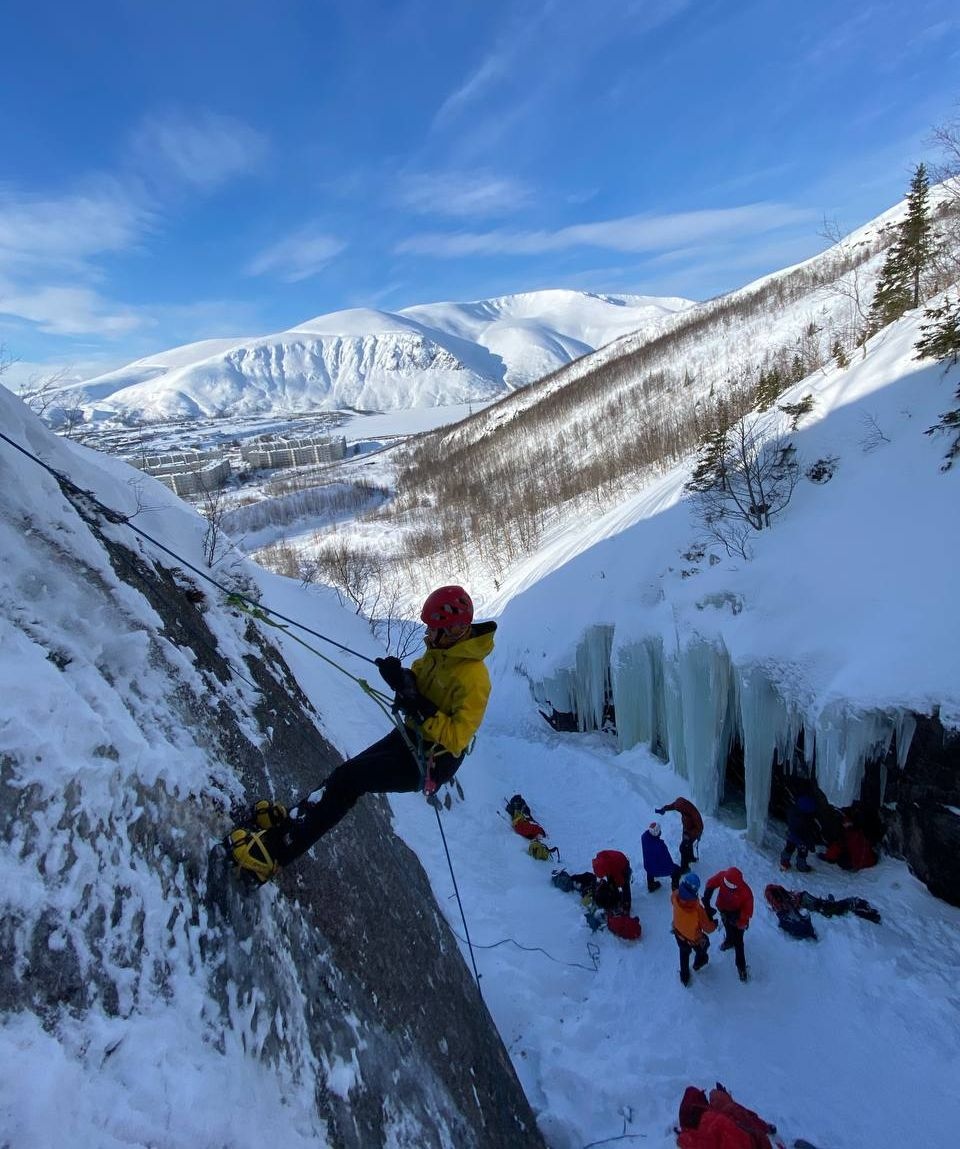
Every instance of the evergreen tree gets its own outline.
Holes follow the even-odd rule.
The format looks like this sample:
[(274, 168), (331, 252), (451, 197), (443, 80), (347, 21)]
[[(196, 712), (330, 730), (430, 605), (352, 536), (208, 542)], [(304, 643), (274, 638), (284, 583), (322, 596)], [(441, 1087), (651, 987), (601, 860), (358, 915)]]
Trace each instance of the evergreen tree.
[(932, 358), (956, 365), (960, 359), (960, 298), (953, 300), (947, 298), (941, 307), (928, 307), (924, 313), (925, 321), (921, 326), (921, 335), (915, 346), (918, 359)]
[(838, 368), (843, 369), (849, 367), (849, 358), (839, 337), (834, 340), (831, 352)]
[(933, 253), (933, 246), (929, 202), (929, 182), (924, 164), (920, 163), (916, 169), (907, 198), (907, 216), (902, 225), (898, 244), (907, 274), (911, 297), (910, 308), (917, 308), (921, 301), (921, 276), (929, 264)]
[(900, 318), (906, 310), (920, 306), (922, 277), (933, 256), (933, 243), (929, 205), (929, 182), (925, 167), (922, 163), (915, 170), (907, 197), (907, 215), (897, 229), (896, 238), (889, 250), (879, 276), (870, 314), (872, 333)]
[[(921, 327), (921, 336), (916, 345), (917, 359), (934, 358), (953, 366), (960, 362), (960, 299), (953, 301), (947, 299), (940, 308), (928, 308), (925, 313), (927, 321)], [(938, 422), (928, 429), (927, 434), (947, 433), (951, 436), (943, 468), (948, 470), (960, 455), (960, 404), (953, 409), (942, 414)], [(955, 389), (955, 398), (960, 402), (960, 383)]]
[(900, 257), (898, 243), (894, 244), (889, 250), (878, 278), (869, 316), (869, 329), (871, 335), (898, 319), (908, 310), (910, 298), (907, 270)]

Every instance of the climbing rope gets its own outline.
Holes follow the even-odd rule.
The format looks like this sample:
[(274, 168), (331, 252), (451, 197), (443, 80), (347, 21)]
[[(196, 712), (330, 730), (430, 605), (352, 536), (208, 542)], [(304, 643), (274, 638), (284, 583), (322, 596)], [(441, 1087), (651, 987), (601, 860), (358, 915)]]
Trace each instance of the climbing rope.
[[(126, 526), (152, 545), (171, 557), (180, 565), (220, 590), (224, 595), (228, 604), (249, 614), (258, 621), (284, 631), (291, 638), (355, 682), (387, 716), (399, 731), (420, 768), (422, 790), (427, 779), (427, 765), (419, 733), (414, 741), (388, 696), (290, 632), (288, 627), (292, 626), (368, 663), (375, 664), (375, 660), (303, 624), (230, 589), (213, 577), (188, 561), (135, 524), (130, 517), (110, 508), (89, 491), (78, 486), (70, 478), (0, 431), (0, 439), (49, 473), (65, 491), (88, 503), (112, 523)], [(432, 794), (426, 797), (435, 810), (450, 874), (460, 911), (477, 986), (482, 1000), (482, 991), (473, 948), (448, 846), (439, 813), (439, 803)]]
[(429, 800), (434, 809), (455, 893), (463, 925), (479, 996), (483, 1001), (483, 994), (480, 976), (477, 966), (473, 945), (471, 941), (464, 909), (460, 895), (448, 846), (439, 811), (439, 804), (433, 795)]
[[(557, 958), (541, 947), (522, 944), (512, 937), (507, 937), (493, 943), (486, 944), (474, 943), (472, 948), (480, 950), (490, 950), (506, 944), (511, 944), (523, 951), (541, 954), (556, 964), (580, 969), (594, 973), (599, 972), (599, 959), (600, 951), (596, 943), (590, 942), (586, 943), (588, 957), (593, 964), (587, 965), (581, 962), (573, 962)], [(467, 940), (452, 930), (453, 934), (463, 943), (468, 945)]]

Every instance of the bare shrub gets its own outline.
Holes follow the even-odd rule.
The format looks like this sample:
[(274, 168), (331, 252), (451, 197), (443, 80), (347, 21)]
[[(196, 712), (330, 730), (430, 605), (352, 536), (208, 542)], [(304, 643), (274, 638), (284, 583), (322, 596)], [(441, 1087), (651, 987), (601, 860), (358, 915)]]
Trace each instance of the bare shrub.
[(789, 502), (799, 476), (799, 464), (792, 444), (780, 437), (768, 438), (763, 435), (759, 419), (748, 417), (718, 428), (711, 434), (701, 451), (700, 460), (686, 488), (694, 497), (695, 512), (710, 538), (722, 544), (728, 554), (751, 558), (749, 540), (753, 533), (770, 528), (772, 517), (784, 509)]

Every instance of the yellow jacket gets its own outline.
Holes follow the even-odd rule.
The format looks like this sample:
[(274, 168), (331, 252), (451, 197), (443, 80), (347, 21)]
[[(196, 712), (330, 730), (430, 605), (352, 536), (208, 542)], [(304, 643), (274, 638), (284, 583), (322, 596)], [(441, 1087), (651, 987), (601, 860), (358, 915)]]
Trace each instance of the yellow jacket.
[(490, 693), (490, 678), (483, 660), (492, 650), (496, 622), (485, 622), (473, 625), (469, 636), (447, 649), (429, 649), (411, 665), (420, 692), (438, 707), (438, 713), (425, 721), (421, 728), (425, 738), (439, 744), (440, 751), (459, 756), (467, 749), (483, 718)]

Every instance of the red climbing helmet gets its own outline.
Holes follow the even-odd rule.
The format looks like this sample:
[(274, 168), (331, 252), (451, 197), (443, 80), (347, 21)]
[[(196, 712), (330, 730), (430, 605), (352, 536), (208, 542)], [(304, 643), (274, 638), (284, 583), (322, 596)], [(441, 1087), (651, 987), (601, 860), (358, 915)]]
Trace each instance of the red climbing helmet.
[(464, 588), (455, 585), (441, 587), (435, 590), (427, 597), (421, 612), (421, 620), (430, 628), (437, 629), (472, 623), (474, 610), (472, 600)]

